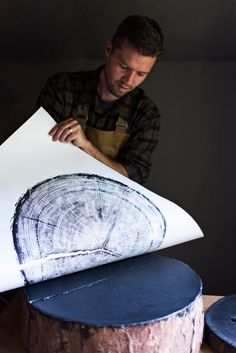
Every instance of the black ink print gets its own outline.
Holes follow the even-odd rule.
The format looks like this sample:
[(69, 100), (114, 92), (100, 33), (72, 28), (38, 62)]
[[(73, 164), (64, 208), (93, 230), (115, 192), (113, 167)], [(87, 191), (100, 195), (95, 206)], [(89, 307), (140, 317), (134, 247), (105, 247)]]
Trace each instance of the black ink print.
[(13, 231), (14, 243), (22, 273), (25, 279), (25, 283), (31, 283), (40, 281), (129, 257), (156, 250), (162, 243), (166, 229), (165, 219), (158, 208), (145, 196), (122, 183), (111, 179), (91, 174), (72, 174), (70, 175), (61, 175), (44, 181), (29, 189), (17, 203), (13, 223)]

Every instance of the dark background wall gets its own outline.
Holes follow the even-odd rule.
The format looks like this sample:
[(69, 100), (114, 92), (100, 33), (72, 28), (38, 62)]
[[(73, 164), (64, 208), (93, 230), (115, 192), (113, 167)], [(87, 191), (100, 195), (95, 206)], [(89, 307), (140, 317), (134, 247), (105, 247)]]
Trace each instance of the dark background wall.
[(76, 0), (42, 0), (38, 2), (30, 0), (11, 0), (0, 3), (0, 115), (1, 119), (0, 144), (35, 112), (37, 97), (48, 76), (59, 71), (85, 69), (92, 69), (104, 61), (103, 50), (104, 42), (109, 39), (120, 21), (125, 17), (133, 13), (142, 14), (153, 17), (159, 21), (165, 35), (165, 54), (143, 86), (156, 103), (161, 111), (161, 137), (159, 145), (153, 156), (153, 168), (146, 186), (155, 192), (173, 201), (189, 212), (202, 228), (206, 238), (193, 241), (160, 251), (160, 253), (186, 262), (198, 272), (203, 280), (205, 294), (228, 294), (236, 292), (236, 263), (235, 259), (236, 233), (235, 200), (236, 196), (235, 135), (236, 126), (234, 108), (236, 97), (236, 0), (158, 0), (122, 0), (118, 2), (99, 0), (88, 1)]

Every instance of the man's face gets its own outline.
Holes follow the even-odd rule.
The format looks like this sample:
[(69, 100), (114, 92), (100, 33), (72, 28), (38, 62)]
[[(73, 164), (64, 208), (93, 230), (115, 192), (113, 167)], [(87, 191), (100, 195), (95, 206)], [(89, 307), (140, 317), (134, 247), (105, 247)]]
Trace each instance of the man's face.
[(106, 50), (107, 61), (104, 72), (106, 88), (112, 96), (118, 98), (129, 92), (142, 83), (145, 79), (156, 61), (156, 57), (148, 56), (144, 56), (139, 53), (136, 48), (131, 45), (128, 40), (124, 40), (123, 44), (121, 48), (116, 48), (112, 51), (112, 43), (107, 41)]

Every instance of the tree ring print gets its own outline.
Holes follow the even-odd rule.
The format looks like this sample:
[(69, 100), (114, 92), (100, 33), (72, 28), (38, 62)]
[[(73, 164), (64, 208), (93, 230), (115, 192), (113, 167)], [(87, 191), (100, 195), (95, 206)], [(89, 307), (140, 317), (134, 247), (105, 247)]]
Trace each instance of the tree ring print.
[(26, 284), (37, 282), (81, 270), (149, 252), (158, 249), (164, 238), (166, 230), (166, 222), (159, 209), (146, 197), (139, 192), (118, 181), (92, 174), (72, 174), (68, 175), (61, 175), (41, 182), (30, 189), (21, 197), (16, 206), (13, 222), (13, 234), (14, 244), (20, 265), (20, 269)]

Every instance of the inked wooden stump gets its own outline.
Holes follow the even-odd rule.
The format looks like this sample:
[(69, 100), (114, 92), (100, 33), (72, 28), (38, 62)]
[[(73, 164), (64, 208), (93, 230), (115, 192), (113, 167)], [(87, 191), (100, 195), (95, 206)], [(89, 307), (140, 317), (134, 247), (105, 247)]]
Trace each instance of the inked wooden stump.
[(198, 353), (202, 342), (203, 326), (203, 309), (201, 293), (202, 285), (200, 278), (191, 268), (179, 261), (152, 254), (148, 254), (91, 269), (38, 284), (32, 286), (26, 289), (26, 298), (24, 306), (23, 337), (25, 348), (31, 353), (154, 353)]
[(231, 295), (220, 299), (216, 302), (210, 306), (206, 313), (206, 330), (205, 334), (207, 343), (212, 349), (216, 353), (236, 353), (236, 295)]

